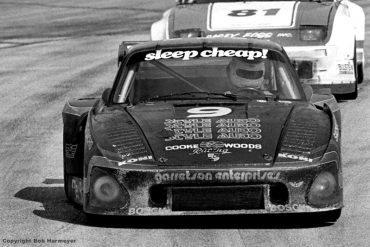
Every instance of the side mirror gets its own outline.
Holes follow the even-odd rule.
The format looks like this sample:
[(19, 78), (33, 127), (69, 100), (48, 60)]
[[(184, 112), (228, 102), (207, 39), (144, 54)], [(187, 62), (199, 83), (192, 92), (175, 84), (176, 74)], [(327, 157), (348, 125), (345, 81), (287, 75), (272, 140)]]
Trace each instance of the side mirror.
[(302, 84), (303, 89), (307, 100), (310, 101), (311, 101), (311, 99), (313, 95), (313, 90), (311, 86), (307, 84)]
[(105, 105), (106, 104), (109, 102), (109, 98), (111, 93), (111, 88), (106, 88), (103, 93), (102, 95), (102, 99)]

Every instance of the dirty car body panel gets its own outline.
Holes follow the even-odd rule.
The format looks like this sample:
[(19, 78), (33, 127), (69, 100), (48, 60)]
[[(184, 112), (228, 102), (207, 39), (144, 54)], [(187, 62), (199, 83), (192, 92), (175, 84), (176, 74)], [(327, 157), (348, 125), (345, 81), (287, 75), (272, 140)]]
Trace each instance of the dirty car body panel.
[[(334, 221), (343, 206), (343, 195), (340, 141), (340, 114), (338, 106), (333, 95), (311, 95), (308, 86), (302, 87), (292, 65), (282, 47), (272, 42), (244, 39), (198, 38), (147, 42), (133, 46), (129, 49), (122, 49), (120, 67), (112, 88), (105, 91), (101, 99), (83, 99), (67, 102), (63, 112), (64, 128), (64, 165), (66, 194), (71, 201), (81, 205), (86, 213), (104, 215), (186, 215), (296, 213), (335, 213)], [(265, 88), (240, 88), (235, 92), (228, 77), (230, 65), (233, 60), (265, 64), (264, 81)], [(241, 70), (237, 74), (243, 74)]]

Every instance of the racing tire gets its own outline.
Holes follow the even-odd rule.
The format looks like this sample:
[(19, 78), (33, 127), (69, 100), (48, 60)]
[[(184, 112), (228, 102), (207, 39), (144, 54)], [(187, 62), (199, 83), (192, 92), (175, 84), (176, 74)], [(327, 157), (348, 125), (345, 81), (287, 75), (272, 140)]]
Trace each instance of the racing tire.
[(357, 64), (357, 80), (358, 84), (361, 84), (363, 82), (364, 78), (363, 64), (362, 63), (358, 63), (360, 64)]
[(358, 83), (356, 79), (355, 86), (355, 90), (354, 92), (342, 95), (339, 96), (339, 99), (346, 100), (353, 100), (357, 98), (358, 94)]
[(66, 175), (65, 168), (64, 170), (64, 189), (66, 197), (67, 198), (69, 202), (73, 202), (72, 198), (69, 195), (69, 191), (68, 187), (69, 189), (68, 185), (69, 177), (70, 176)]
[(340, 218), (342, 209), (337, 209), (335, 210), (323, 212), (311, 213), (310, 216), (310, 221), (314, 222), (327, 223), (334, 223)]

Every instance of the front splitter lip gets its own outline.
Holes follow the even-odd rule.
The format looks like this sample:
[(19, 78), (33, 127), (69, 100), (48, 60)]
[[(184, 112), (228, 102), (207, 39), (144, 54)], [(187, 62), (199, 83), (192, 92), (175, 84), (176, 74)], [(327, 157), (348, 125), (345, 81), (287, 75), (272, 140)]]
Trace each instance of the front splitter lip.
[[(92, 159), (92, 167), (99, 169), (110, 170), (112, 175), (120, 184), (126, 188), (130, 196), (130, 205), (124, 208), (114, 209), (92, 207), (89, 202), (90, 175), (84, 178), (84, 211), (90, 214), (111, 215), (183, 215), (227, 215), (250, 214), (270, 214), (293, 213), (323, 212), (343, 208), (343, 189), (338, 186), (338, 197), (336, 201), (323, 207), (315, 207), (307, 203), (306, 198), (307, 191), (316, 175), (320, 172), (326, 170), (333, 171), (337, 175), (338, 184), (340, 185), (341, 170), (337, 158), (331, 160), (325, 163), (320, 162), (315, 164), (306, 162), (300, 162), (301, 166), (294, 167), (282, 164), (276, 167), (262, 168), (255, 168), (251, 167), (245, 168), (234, 168), (230, 167), (224, 168), (210, 169), (200, 168), (196, 169), (187, 167), (170, 169), (160, 168), (153, 169), (146, 166), (140, 167), (140, 165), (124, 167), (116, 167), (112, 169), (112, 165), (108, 165), (109, 161), (103, 157), (96, 157)], [(220, 210), (178, 211), (172, 211), (170, 202), (162, 206), (157, 206), (152, 203), (150, 198), (149, 189), (154, 185), (161, 185), (169, 187), (184, 186), (206, 186), (215, 185), (220, 186), (249, 185), (252, 184), (259, 184), (265, 187), (264, 192), (264, 207), (260, 209)], [(269, 185), (276, 183), (284, 184), (289, 192), (289, 199), (286, 203), (280, 204), (271, 202), (269, 198)]]

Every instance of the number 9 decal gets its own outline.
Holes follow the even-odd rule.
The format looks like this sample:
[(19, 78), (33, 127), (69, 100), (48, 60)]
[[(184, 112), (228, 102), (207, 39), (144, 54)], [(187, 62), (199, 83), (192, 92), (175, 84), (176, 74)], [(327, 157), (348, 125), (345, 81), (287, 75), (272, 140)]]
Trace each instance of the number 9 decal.
[(205, 117), (203, 118), (210, 117), (214, 117), (223, 116), (228, 114), (232, 112), (233, 111), (229, 108), (225, 107), (199, 107), (195, 108), (191, 108), (186, 111), (192, 115), (186, 116), (189, 118), (196, 118)]

